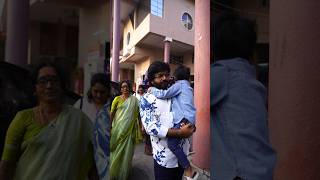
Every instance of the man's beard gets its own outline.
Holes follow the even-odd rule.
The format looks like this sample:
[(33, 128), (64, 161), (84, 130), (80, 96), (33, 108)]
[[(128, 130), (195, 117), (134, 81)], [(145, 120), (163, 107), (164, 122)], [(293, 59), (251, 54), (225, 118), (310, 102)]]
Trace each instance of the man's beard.
[(152, 85), (158, 89), (167, 89), (168, 87), (168, 81), (164, 81), (161, 83), (152, 83)]

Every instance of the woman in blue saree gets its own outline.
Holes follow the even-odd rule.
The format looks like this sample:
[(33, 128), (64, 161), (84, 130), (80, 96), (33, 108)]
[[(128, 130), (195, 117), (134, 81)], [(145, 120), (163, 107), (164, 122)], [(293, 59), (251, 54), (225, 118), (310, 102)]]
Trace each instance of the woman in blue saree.
[[(109, 74), (98, 73), (93, 75), (90, 84), (91, 84), (90, 89), (88, 93), (88, 99), (91, 103), (90, 104), (94, 107), (95, 117), (93, 121), (94, 125), (93, 134), (94, 155), (95, 163), (99, 176), (99, 180), (106, 180), (108, 176), (109, 155), (110, 155), (109, 147), (111, 123), (110, 118), (110, 103), (111, 105), (110, 91), (111, 87), (110, 82), (110, 78)], [(86, 106), (84, 107), (90, 107)]]
[(124, 180), (128, 179), (131, 168), (132, 159), (134, 152), (134, 145), (141, 141), (142, 139), (141, 127), (139, 117), (139, 103), (138, 99), (130, 94), (131, 87), (129, 81), (122, 81), (120, 84), (122, 94), (114, 99), (112, 103), (111, 110), (112, 128), (111, 132), (110, 147), (110, 167), (109, 171), (110, 179)]

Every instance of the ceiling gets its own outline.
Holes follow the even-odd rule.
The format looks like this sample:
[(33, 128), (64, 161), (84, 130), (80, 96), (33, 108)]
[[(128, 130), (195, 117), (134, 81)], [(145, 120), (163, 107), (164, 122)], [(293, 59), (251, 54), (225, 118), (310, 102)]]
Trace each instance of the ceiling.
[[(164, 43), (163, 41), (165, 37), (164, 36), (156, 35), (158, 34), (149, 33), (149, 34), (145, 36), (145, 38), (140, 41), (139, 45), (140, 47), (155, 48), (163, 49), (164, 47)], [(179, 41), (173, 40), (171, 44), (170, 45), (170, 52), (174, 55), (182, 55), (187, 52), (193, 52), (194, 48), (192, 45), (186, 44)]]
[(30, 20), (33, 21), (46, 22), (55, 23), (62, 22), (63, 24), (74, 25), (78, 25), (79, 15), (79, 8), (74, 6), (59, 4), (48, 2), (38, 2), (33, 4), (30, 8)]
[[(62, 22), (69, 25), (78, 25), (79, 15), (79, 8), (86, 7), (95, 7), (102, 4), (106, 2), (106, 0), (32, 0), (32, 4), (30, 10), (30, 20), (33, 21), (45, 22), (49, 22), (53, 23)], [(120, 4), (120, 14), (121, 22), (124, 22), (133, 11), (140, 1), (141, 0), (122, 0)], [(121, 23), (121, 31), (123, 28), (123, 23)], [(110, 0), (109, 3), (113, 3)]]

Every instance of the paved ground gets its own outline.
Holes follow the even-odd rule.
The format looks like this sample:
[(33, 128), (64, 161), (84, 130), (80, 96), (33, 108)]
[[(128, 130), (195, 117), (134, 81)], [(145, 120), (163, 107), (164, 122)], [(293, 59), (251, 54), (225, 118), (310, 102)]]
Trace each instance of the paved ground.
[[(132, 163), (132, 169), (131, 174), (129, 178), (129, 180), (153, 180), (154, 178), (153, 160), (152, 156), (148, 156), (144, 154), (144, 144), (138, 144), (135, 149), (135, 152)], [(200, 174), (198, 180), (208, 180), (210, 179), (208, 174), (207, 174), (200, 169), (197, 169)]]
[(144, 144), (140, 144), (135, 147), (135, 152), (132, 163), (132, 169), (131, 174), (129, 180), (153, 180), (154, 178), (153, 159), (153, 157), (144, 154)]

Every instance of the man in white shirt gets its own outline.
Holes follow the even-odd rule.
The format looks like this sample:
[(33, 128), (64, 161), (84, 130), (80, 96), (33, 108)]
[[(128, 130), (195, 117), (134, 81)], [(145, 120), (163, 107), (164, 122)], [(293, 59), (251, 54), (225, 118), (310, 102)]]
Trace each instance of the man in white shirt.
[[(183, 126), (179, 129), (173, 129), (173, 118), (171, 110), (171, 99), (157, 99), (153, 94), (147, 93), (141, 97), (140, 102), (140, 113), (143, 125), (146, 131), (150, 136), (152, 145), (154, 162), (155, 180), (174, 179), (182, 179), (183, 174), (184, 170), (182, 166), (179, 165), (176, 156), (172, 153), (168, 147), (167, 141), (167, 137), (172, 137), (187, 138), (193, 134), (194, 128), (191, 124), (187, 124)], [(163, 62), (157, 61), (149, 65), (148, 72), (148, 78), (150, 85), (155, 87), (159, 89), (166, 89), (168, 86), (170, 73), (170, 69), (169, 65)], [(188, 154), (190, 143), (188, 139), (184, 139), (181, 143), (181, 146), (186, 154)]]

